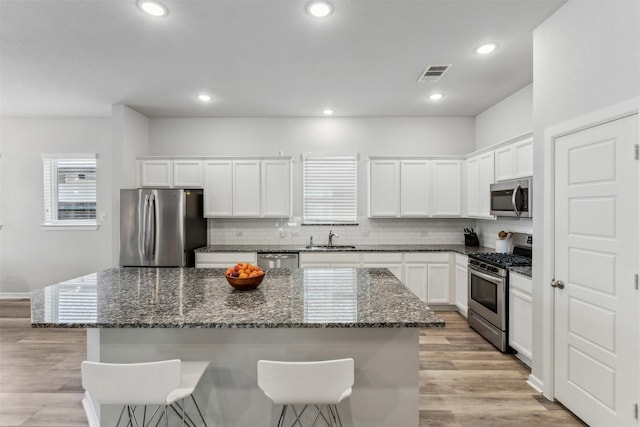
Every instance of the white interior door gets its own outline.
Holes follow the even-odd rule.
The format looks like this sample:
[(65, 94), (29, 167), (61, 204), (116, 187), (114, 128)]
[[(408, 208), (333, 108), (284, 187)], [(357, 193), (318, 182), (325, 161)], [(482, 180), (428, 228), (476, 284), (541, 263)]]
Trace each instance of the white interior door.
[(564, 288), (557, 287), (555, 291), (555, 397), (591, 426), (638, 426), (634, 414), (634, 404), (637, 400), (638, 374), (638, 297), (634, 282), (638, 267), (638, 163), (634, 158), (634, 145), (638, 140), (638, 115), (633, 115), (555, 139), (555, 278), (563, 282)]

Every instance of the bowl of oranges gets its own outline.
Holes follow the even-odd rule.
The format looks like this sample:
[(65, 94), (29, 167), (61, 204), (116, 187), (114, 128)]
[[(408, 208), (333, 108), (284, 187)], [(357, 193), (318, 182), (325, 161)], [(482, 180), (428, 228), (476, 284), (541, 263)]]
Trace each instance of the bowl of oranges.
[(265, 271), (249, 262), (245, 263), (240, 262), (225, 271), (225, 277), (228, 283), (237, 290), (249, 290), (256, 289), (262, 282), (265, 276)]

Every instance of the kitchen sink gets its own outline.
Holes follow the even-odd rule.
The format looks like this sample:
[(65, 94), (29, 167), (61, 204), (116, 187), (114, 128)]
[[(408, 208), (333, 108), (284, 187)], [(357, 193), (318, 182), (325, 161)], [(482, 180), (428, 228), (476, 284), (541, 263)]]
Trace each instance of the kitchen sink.
[(333, 246), (325, 245), (315, 245), (311, 246), (309, 245), (304, 248), (309, 249), (325, 250), (336, 249), (353, 249), (357, 248), (355, 246), (347, 245), (331, 245)]

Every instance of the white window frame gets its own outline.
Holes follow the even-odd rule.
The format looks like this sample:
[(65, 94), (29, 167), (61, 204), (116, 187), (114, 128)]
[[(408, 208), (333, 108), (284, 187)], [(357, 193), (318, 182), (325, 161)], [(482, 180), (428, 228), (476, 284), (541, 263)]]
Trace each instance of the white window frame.
[[(97, 230), (99, 227), (97, 220), (97, 178), (96, 181), (96, 218), (83, 220), (79, 219), (57, 219), (58, 208), (57, 193), (57, 169), (52, 167), (54, 161), (63, 160), (92, 160), (96, 162), (96, 176), (97, 174), (97, 157), (95, 153), (90, 154), (42, 154), (43, 176), (43, 213), (44, 215), (42, 227), (43, 230)], [(48, 167), (50, 175), (46, 176)]]
[[(307, 154), (302, 157), (303, 179), (303, 225), (357, 225), (357, 202), (358, 194), (357, 190), (358, 186), (357, 180), (358, 172), (358, 154), (346, 155), (331, 155)], [(338, 168), (338, 163), (343, 163), (346, 165), (354, 165), (352, 170), (346, 170), (340, 182), (349, 184), (346, 193), (342, 192), (344, 196), (335, 206), (334, 212), (337, 211), (347, 209), (344, 215), (338, 217), (322, 216), (322, 206), (331, 203), (331, 199), (315, 198), (308, 193), (309, 180), (313, 178), (313, 173), (317, 173), (324, 168), (329, 172)], [(329, 188), (336, 188), (335, 185), (340, 185), (338, 181), (332, 181), (332, 177), (328, 177), (327, 184)], [(312, 162), (316, 162), (315, 170), (310, 177), (308, 168)]]

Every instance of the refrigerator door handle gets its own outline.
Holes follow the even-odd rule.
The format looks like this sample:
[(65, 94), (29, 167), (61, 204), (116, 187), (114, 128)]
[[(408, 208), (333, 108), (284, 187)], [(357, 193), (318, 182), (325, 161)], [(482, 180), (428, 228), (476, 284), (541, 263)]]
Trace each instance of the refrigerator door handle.
[(142, 249), (143, 259), (148, 259), (147, 253), (148, 241), (148, 229), (147, 225), (148, 221), (147, 216), (148, 218), (149, 202), (149, 196), (145, 194), (144, 199), (144, 203), (142, 219)]
[(156, 200), (154, 195), (152, 195), (150, 201), (150, 209), (149, 239), (149, 259), (151, 260), (155, 259), (156, 251), (156, 227), (157, 209), (157, 205)]

